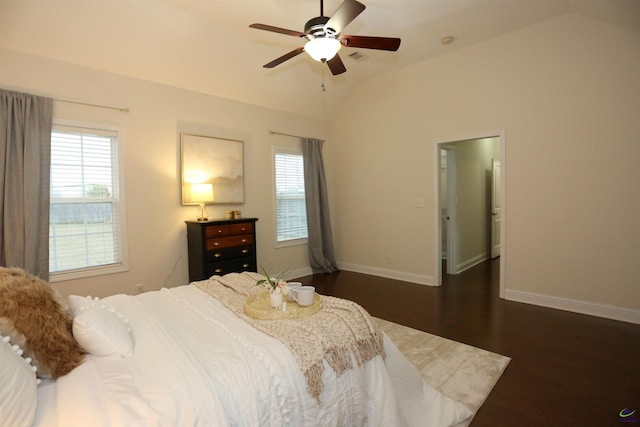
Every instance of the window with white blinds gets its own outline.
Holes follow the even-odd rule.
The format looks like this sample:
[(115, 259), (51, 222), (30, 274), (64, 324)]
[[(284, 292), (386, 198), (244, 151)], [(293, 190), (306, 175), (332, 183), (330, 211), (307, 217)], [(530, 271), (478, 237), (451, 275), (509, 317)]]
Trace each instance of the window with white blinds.
[(276, 222), (276, 236), (277, 242), (285, 242), (300, 239), (308, 238), (306, 211), (303, 166), (303, 158), (301, 152), (295, 152), (290, 150), (276, 149), (275, 154)]
[(49, 265), (52, 280), (60, 280), (97, 275), (126, 270), (123, 241), (124, 219), (120, 187), (118, 160), (118, 131), (114, 129), (101, 129), (54, 124), (51, 141), (50, 225), (49, 230)]

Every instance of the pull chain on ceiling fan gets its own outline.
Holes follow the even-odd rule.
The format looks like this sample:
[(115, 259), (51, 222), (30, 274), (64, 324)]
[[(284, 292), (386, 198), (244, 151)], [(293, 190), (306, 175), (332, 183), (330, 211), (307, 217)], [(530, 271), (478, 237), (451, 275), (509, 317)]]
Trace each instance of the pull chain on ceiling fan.
[(342, 46), (370, 49), (393, 51), (397, 51), (400, 45), (401, 40), (397, 38), (345, 35), (341, 35), (342, 30), (358, 16), (367, 7), (356, 0), (344, 0), (331, 17), (324, 16), (323, 9), (323, 0), (320, 0), (320, 16), (313, 18), (306, 22), (303, 32), (296, 31), (259, 23), (252, 24), (248, 27), (307, 39), (306, 44), (264, 65), (263, 68), (272, 68), (298, 55), (303, 52), (307, 52), (313, 59), (327, 64), (333, 75), (344, 73), (346, 69), (338, 53)]

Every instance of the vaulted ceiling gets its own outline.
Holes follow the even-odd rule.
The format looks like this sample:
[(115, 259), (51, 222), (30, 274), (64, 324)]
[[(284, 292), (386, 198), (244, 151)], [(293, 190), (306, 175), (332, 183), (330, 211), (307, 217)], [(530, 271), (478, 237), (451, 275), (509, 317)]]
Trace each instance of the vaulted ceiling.
[[(347, 69), (346, 73), (334, 77), (326, 66), (302, 54), (272, 69), (262, 68), (264, 64), (302, 45), (302, 39), (248, 28), (253, 22), (302, 31), (306, 21), (320, 14), (320, 0), (0, 0), (0, 46), (79, 65), (304, 115), (330, 118), (359, 83), (380, 74), (495, 37), (565, 13), (577, 13), (635, 31), (640, 32), (640, 0), (360, 0), (367, 7), (342, 33), (355, 35), (397, 37), (403, 40), (397, 52), (350, 48), (341, 48), (340, 55)], [(324, 15), (331, 16), (343, 0), (325, 0)], [(454, 38), (452, 43), (444, 45), (441, 41), (446, 35)], [(350, 57), (356, 52), (361, 59)]]

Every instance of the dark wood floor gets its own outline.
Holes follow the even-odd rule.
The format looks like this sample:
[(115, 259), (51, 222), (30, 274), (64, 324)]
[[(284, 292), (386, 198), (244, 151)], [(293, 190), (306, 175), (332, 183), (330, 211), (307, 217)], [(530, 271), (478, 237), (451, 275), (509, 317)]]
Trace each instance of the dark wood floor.
[[(499, 261), (485, 262), (456, 276), (445, 276), (442, 287), (432, 287), (345, 271), (304, 277), (301, 282), (315, 285), (319, 293), (349, 299), (357, 302), (375, 316), (450, 339), (511, 357), (512, 361), (472, 422), (472, 426), (615, 426), (634, 417), (639, 423), (623, 424), (640, 426), (640, 325), (610, 320), (499, 299)], [(620, 418), (620, 411), (626, 408), (638, 410), (633, 417)]]

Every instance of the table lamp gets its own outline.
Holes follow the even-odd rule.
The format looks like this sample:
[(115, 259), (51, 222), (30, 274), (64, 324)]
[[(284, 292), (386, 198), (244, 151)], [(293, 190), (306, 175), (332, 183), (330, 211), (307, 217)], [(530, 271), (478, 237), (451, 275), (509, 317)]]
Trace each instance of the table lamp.
[(205, 215), (205, 204), (209, 203), (214, 201), (213, 185), (209, 183), (200, 183), (196, 184), (191, 184), (191, 200), (199, 204), (198, 216), (197, 221), (207, 221), (208, 219)]

